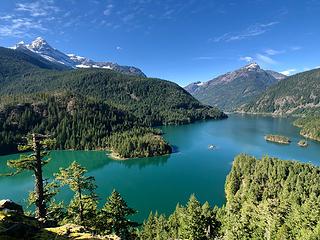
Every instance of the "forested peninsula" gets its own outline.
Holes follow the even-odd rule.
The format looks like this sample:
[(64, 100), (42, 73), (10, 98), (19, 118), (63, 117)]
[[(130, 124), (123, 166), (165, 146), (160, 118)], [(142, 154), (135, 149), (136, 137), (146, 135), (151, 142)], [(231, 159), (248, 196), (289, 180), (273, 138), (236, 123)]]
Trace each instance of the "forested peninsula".
[(305, 117), (297, 119), (293, 124), (298, 127), (301, 128), (300, 133), (303, 137), (317, 141), (320, 141), (320, 115), (310, 115)]

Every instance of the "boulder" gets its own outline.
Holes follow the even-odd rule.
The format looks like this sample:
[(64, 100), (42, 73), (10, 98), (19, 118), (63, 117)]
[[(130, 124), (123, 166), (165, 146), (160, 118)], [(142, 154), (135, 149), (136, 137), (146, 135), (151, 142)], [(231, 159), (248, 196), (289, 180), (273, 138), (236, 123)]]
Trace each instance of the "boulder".
[(7, 210), (16, 212), (22, 214), (23, 214), (23, 209), (21, 205), (17, 204), (11, 200), (7, 199), (3, 200), (0, 200), (0, 210), (3, 211)]
[(24, 215), (23, 211), (22, 206), (19, 205), (10, 200), (0, 200), (0, 239), (20, 240), (21, 239), (31, 239), (35, 233), (39, 231), (40, 227), (38, 220), (32, 217)]

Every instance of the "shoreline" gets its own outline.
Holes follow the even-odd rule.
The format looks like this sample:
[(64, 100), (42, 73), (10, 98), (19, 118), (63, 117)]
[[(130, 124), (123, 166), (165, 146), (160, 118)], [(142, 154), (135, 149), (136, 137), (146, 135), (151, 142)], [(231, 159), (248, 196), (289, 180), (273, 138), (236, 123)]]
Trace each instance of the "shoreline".
[(125, 161), (131, 159), (133, 158), (124, 158), (120, 156), (119, 155), (118, 153), (114, 152), (115, 151), (108, 149), (110, 150), (107, 150), (106, 156), (113, 160), (120, 161)]
[(108, 149), (106, 155), (108, 157), (113, 160), (118, 161), (125, 161), (137, 159), (151, 158), (155, 157), (159, 157), (171, 155), (172, 153), (161, 155), (152, 156), (148, 157), (138, 157), (126, 158), (120, 157), (117, 153), (112, 150)]
[(266, 116), (276, 118), (297, 118), (305, 116), (304, 114), (279, 114), (264, 112), (254, 112), (236, 111), (231, 111), (233, 112), (228, 112), (229, 115), (235, 114), (242, 115), (260, 116)]

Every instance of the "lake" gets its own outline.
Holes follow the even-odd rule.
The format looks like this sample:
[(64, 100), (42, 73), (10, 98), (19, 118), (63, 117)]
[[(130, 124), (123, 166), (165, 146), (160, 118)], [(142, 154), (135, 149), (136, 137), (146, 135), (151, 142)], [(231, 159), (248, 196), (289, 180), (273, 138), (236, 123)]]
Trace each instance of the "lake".
[[(146, 218), (151, 210), (168, 214), (173, 211), (178, 202), (185, 204), (193, 192), (201, 202), (207, 201), (212, 205), (221, 205), (225, 203), (224, 190), (225, 179), (231, 168), (233, 159), (238, 153), (247, 153), (259, 157), (266, 155), (279, 157), (283, 159), (294, 160), (320, 165), (320, 144), (309, 140), (309, 146), (305, 148), (298, 147), (297, 142), (301, 139), (298, 128), (291, 125), (293, 119), (287, 118), (277, 118), (257, 116), (235, 115), (230, 115), (229, 119), (218, 121), (207, 121), (181, 126), (168, 126), (162, 127), (167, 141), (176, 148), (176, 152), (168, 156), (139, 159), (133, 159), (125, 161), (115, 161), (107, 157), (105, 152), (89, 151), (53, 151), (51, 155), (52, 161), (45, 167), (44, 176), (49, 179), (61, 167), (66, 167), (73, 161), (77, 161), (88, 169), (88, 174), (95, 177), (101, 204), (104, 204), (106, 198), (114, 188), (120, 192), (131, 207), (136, 209), (140, 212), (135, 216), (136, 220), (141, 221)], [(32, 190), (33, 186), (32, 178), (30, 173), (24, 173), (15, 177), (0, 177), (0, 199), (8, 198), (24, 205), (28, 194), (27, 192)], [(263, 136), (267, 134), (279, 134), (289, 136), (293, 142), (289, 145), (280, 145), (266, 142)], [(0, 167), (2, 173), (8, 171), (5, 160), (18, 158), (19, 154), (5, 156), (0, 156)], [(57, 197), (68, 202), (73, 194), (64, 188)], [(212, 150), (207, 149), (210, 144), (216, 145), (216, 149)]]

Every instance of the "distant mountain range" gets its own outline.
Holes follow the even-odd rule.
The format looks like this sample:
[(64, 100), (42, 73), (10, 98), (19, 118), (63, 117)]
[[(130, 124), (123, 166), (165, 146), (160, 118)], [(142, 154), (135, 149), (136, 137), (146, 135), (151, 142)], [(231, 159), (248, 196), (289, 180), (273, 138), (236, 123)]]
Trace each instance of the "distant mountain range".
[(241, 107), (239, 110), (240, 112), (255, 113), (269, 113), (275, 115), (286, 115), (299, 114), (297, 115), (312, 113), (310, 114), (320, 113), (320, 69), (315, 69), (313, 70), (304, 72), (288, 77), (285, 81), (281, 81), (277, 84), (271, 87), (254, 101)]
[(131, 66), (122, 66), (116, 63), (108, 62), (97, 62), (93, 60), (73, 54), (66, 54), (50, 46), (46, 40), (40, 37), (39, 37), (29, 44), (25, 44), (24, 42), (20, 42), (11, 48), (17, 51), (21, 51), (34, 57), (37, 55), (55, 64), (60, 68), (67, 68), (71, 69), (82, 68), (94, 68), (109, 69), (126, 74), (146, 77), (146, 75), (138, 68)]
[(219, 76), (207, 82), (196, 82), (188, 85), (184, 88), (201, 102), (208, 105), (215, 106), (227, 111), (232, 111), (243, 105), (252, 101), (269, 87), (286, 78), (285, 75), (269, 70), (264, 70), (256, 63), (252, 63), (237, 70)]

